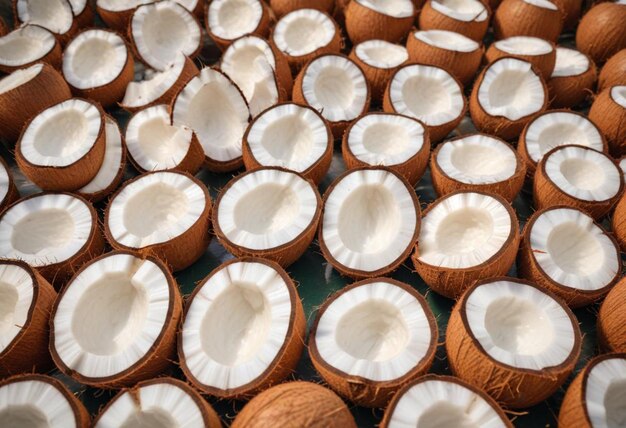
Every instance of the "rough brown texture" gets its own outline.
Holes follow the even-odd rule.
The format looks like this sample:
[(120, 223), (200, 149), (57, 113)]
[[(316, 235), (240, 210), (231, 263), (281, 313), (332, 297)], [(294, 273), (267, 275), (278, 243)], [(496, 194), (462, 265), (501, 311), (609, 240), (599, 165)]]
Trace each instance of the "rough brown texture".
[(593, 90), (597, 77), (597, 70), (595, 65), (589, 56), (589, 66), (588, 70), (579, 75), (551, 77), (547, 82), (550, 99), (550, 108), (573, 108), (578, 106), (589, 98), (593, 94)]
[(75, 11), (73, 11), (78, 31), (83, 28), (84, 28), (93, 26), (94, 22), (94, 12), (93, 7), (91, 2), (87, 1), (83, 10), (77, 15)]
[(626, 108), (617, 103), (611, 95), (612, 88), (610, 87), (605, 89), (597, 95), (589, 111), (588, 117), (598, 128), (607, 140), (610, 152), (614, 157), (620, 157), (626, 154)]
[(0, 170), (3, 169), (5, 170), (8, 177), (8, 186), (6, 190), (6, 194), (4, 196), (0, 201), (0, 213), (2, 213), (7, 207), (15, 202), (20, 196), (14, 181), (11, 171), (5, 161), (4, 158), (0, 157)]
[(481, 43), (488, 29), (491, 18), (491, 11), (488, 5), (485, 5), (488, 14), (487, 18), (482, 21), (475, 20), (469, 21), (463, 21), (455, 19), (436, 10), (432, 6), (432, 0), (428, 0), (424, 5), (419, 15), (418, 21), (420, 30), (433, 30), (433, 29), (450, 31), (462, 34), (469, 38)]
[(626, 5), (610, 2), (596, 3), (583, 17), (580, 22), (576, 34), (576, 43), (577, 49), (591, 57), (596, 64), (601, 64), (622, 49), (626, 48), (626, 24)]
[(612, 231), (616, 238), (619, 243), (620, 247), (622, 251), (626, 252), (626, 196), (623, 194), (617, 203), (614, 210), (612, 218)]
[(613, 86), (626, 85), (626, 47), (615, 54), (605, 63), (600, 72), (598, 82), (598, 92), (602, 92), (602, 90)]
[[(28, 68), (36, 63), (41, 62), (48, 63), (53, 67), (58, 70), (61, 66), (62, 56), (62, 48), (57, 38), (55, 40), (53, 47), (46, 53), (37, 59), (23, 64), (12, 66), (14, 65), (0, 64), (0, 71), (6, 73), (10, 73), (18, 69)], [(33, 24), (26, 24), (23, 26), (34, 26), (44, 28)]]
[[(269, 36), (270, 30), (270, 26), (273, 20), (272, 12), (268, 5), (262, 0), (258, 0), (262, 7), (263, 11), (256, 28), (248, 34), (255, 35), (265, 39)], [(207, 2), (205, 8), (205, 28), (209, 36), (220, 50), (225, 50), (235, 39), (225, 39), (220, 37), (213, 33), (209, 25), (209, 16), (208, 18), (210, 2)]]
[(598, 341), (601, 349), (608, 352), (626, 352), (626, 331), (624, 327), (626, 324), (626, 279), (622, 278), (609, 292), (602, 304), (598, 313), (597, 326)]
[(552, 42), (556, 42), (562, 30), (564, 21), (564, 12), (559, 6), (557, 11), (533, 5), (522, 0), (504, 0), (495, 11), (492, 25), (495, 33), (496, 39), (501, 39), (516, 36), (531, 36), (541, 38)]
[(306, 8), (310, 8), (322, 11), (328, 13), (332, 13), (335, 6), (335, 0), (269, 0), (269, 4), (275, 15), (279, 18), (294, 10)]
[(355, 45), (367, 40), (377, 39), (395, 43), (399, 42), (404, 39), (411, 28), (415, 19), (416, 12), (414, 8), (412, 15), (400, 18), (394, 17), (374, 10), (367, 7), (356, 1), (350, 1), (344, 10), (346, 31), (351, 41)]
[(563, 29), (565, 31), (570, 30), (570, 31), (575, 29), (580, 19), (583, 4), (583, 0), (554, 0), (553, 3), (557, 5), (560, 10), (563, 11), (564, 16)]
[(100, 6), (99, 2), (96, 2), (96, 10), (98, 14), (106, 26), (122, 34), (125, 34), (129, 26), (130, 21), (133, 13), (136, 7), (131, 7), (131, 8), (118, 11), (114, 11), (103, 8)]
[(355, 62), (360, 67), (364, 74), (366, 79), (368, 82), (371, 93), (372, 101), (378, 103), (382, 102), (385, 89), (391, 77), (397, 69), (408, 62), (408, 60), (396, 67), (388, 68), (381, 68), (370, 65), (359, 58), (356, 52), (356, 47), (355, 45), (350, 53), (349, 58)]
[(550, 42), (552, 49), (549, 53), (538, 55), (526, 55), (512, 54), (499, 49), (494, 42), (488, 49), (485, 54), (486, 61), (491, 64), (496, 60), (503, 57), (514, 57), (531, 63), (534, 67), (541, 75), (546, 82), (549, 80), (554, 68), (556, 60), (556, 49), (554, 43)]

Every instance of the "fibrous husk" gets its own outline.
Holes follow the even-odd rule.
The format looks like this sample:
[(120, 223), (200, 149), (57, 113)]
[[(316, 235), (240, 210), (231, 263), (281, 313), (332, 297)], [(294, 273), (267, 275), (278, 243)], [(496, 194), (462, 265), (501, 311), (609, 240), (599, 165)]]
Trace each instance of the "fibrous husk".
[(554, 69), (556, 58), (556, 49), (553, 43), (549, 42), (552, 46), (552, 50), (546, 54), (536, 55), (528, 55), (512, 54), (499, 49), (494, 42), (488, 49), (485, 54), (485, 58), (488, 63), (491, 63), (502, 57), (514, 57), (531, 63), (536, 70), (539, 71), (545, 82), (548, 82)]
[(612, 231), (616, 238), (619, 244), (622, 251), (626, 252), (626, 196), (623, 194), (617, 203), (614, 210), (612, 218)]
[(357, 45), (355, 45), (349, 55), (349, 58), (355, 62), (361, 69), (369, 85), (372, 101), (381, 102), (385, 91), (385, 89), (395, 71), (400, 67), (406, 64), (409, 60), (409, 59), (396, 67), (386, 68), (375, 67), (375, 66), (368, 64), (359, 57), (356, 51)]
[(601, 92), (605, 89), (614, 86), (626, 85), (626, 47), (615, 54), (605, 63), (600, 72), (598, 80), (598, 92)]
[(420, 30), (431, 30), (435, 29), (452, 31), (457, 33), (462, 34), (471, 39), (481, 43), (488, 29), (492, 14), (489, 5), (485, 2), (487, 17), (481, 21), (477, 19), (470, 21), (464, 21), (455, 19), (438, 11), (432, 7), (432, 0), (427, 0), (419, 14), (418, 22)]
[(601, 349), (608, 352), (626, 352), (626, 332), (624, 328), (626, 325), (626, 279), (622, 278), (609, 292), (601, 306), (598, 314), (597, 325), (598, 340)]
[(0, 201), (0, 212), (1, 214), (4, 210), (6, 208), (17, 200), (18, 200), (20, 196), (14, 181), (11, 171), (3, 157), (0, 157), (0, 169), (4, 169), (8, 177), (8, 183), (5, 195)]
[(594, 86), (597, 79), (597, 70), (595, 65), (589, 57), (589, 69), (582, 74), (569, 76), (559, 76), (551, 77), (547, 82), (548, 89), (550, 96), (550, 108), (573, 108), (579, 105), (592, 95)]
[(0, 64), (0, 72), (9, 73), (18, 69), (28, 68), (36, 63), (41, 62), (47, 63), (56, 69), (60, 69), (62, 60), (62, 48), (57, 38), (48, 30), (40, 26), (32, 24), (24, 24), (7, 34), (10, 38), (13, 33), (19, 33), (32, 31), (28, 28), (37, 28), (33, 31), (39, 31), (49, 33), (50, 37), (54, 37), (54, 43), (51, 49), (44, 55), (30, 62), (17, 65), (12, 65)]
[(125, 34), (128, 28), (133, 12), (139, 5), (147, 3), (153, 0), (132, 0), (128, 1), (128, 8), (120, 10), (108, 10), (102, 5), (100, 0), (96, 0), (96, 11), (106, 26), (122, 34)]
[(416, 12), (414, 8), (412, 15), (405, 17), (395, 17), (374, 10), (365, 6), (356, 0), (352, 0), (347, 5), (344, 11), (345, 17), (345, 25), (346, 31), (351, 41), (355, 45), (367, 40), (378, 39), (394, 43), (400, 42), (410, 30), (414, 22)]
[(581, 19), (576, 32), (576, 45), (577, 49), (591, 57), (596, 64), (602, 64), (613, 55), (626, 47), (626, 14), (626, 4), (615, 2), (604, 2), (595, 4)]
[[(616, 158), (626, 154), (626, 107), (621, 105), (613, 98), (612, 91), (614, 87), (608, 87), (598, 94), (594, 100), (589, 111), (588, 117), (598, 128), (607, 140), (610, 151)], [(626, 93), (626, 87), (622, 87), (624, 91)]]
[(94, 22), (94, 12), (92, 2), (88, 0), (86, 0), (84, 9), (77, 14), (75, 10), (73, 9), (74, 18), (76, 22), (78, 30), (84, 28), (93, 26)]
[(554, 0), (554, 2), (564, 14), (563, 31), (570, 31), (575, 29), (580, 19), (583, 5), (583, 0)]
[[(262, 8), (262, 14), (256, 28), (247, 35), (255, 35), (264, 38), (268, 38), (270, 31), (270, 25), (273, 19), (272, 12), (268, 5), (262, 0), (258, 0)], [(213, 33), (210, 27), (208, 15), (209, 11), (210, 2), (206, 4), (205, 21), (205, 28), (210, 38), (221, 51), (225, 50), (235, 39), (225, 39), (220, 37)]]
[(269, 0), (269, 4), (277, 18), (279, 18), (292, 11), (299, 9), (309, 8), (319, 10), (331, 14), (335, 7), (335, 0)]
[(501, 39), (516, 36), (531, 36), (541, 38), (555, 43), (562, 31), (564, 19), (564, 12), (559, 8), (553, 10), (541, 7), (528, 3), (524, 0), (504, 0), (498, 7), (494, 15), (493, 24), (496, 39)]

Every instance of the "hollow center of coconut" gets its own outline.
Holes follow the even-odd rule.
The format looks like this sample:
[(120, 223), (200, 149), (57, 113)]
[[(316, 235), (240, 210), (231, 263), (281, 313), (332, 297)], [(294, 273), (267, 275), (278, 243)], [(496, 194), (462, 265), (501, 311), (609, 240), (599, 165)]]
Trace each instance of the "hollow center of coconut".
[(288, 116), (274, 122), (265, 129), (261, 142), (262, 146), (275, 158), (283, 161), (289, 164), (295, 160), (304, 157), (308, 157), (313, 147), (313, 133), (308, 123), (302, 117), (296, 116)]
[(165, 183), (155, 183), (140, 190), (128, 200), (125, 210), (124, 223), (129, 232), (140, 237), (146, 237), (159, 230), (166, 230), (177, 224), (181, 218), (185, 216), (189, 209), (189, 201), (187, 195), (180, 189)]
[(274, 232), (281, 229), (287, 224), (291, 224), (298, 215), (300, 208), (298, 197), (294, 191), (288, 186), (277, 183), (267, 183), (260, 186), (249, 192), (239, 200), (234, 210), (235, 222), (239, 228), (253, 234), (257, 234), (261, 235)]
[(261, 2), (257, 0), (222, 0), (210, 3), (208, 15), (209, 26), (212, 33), (221, 38), (231, 40), (255, 31), (260, 23), (263, 12)]
[[(188, 148), (188, 145), (179, 146), (180, 139), (175, 137), (180, 136), (180, 130), (171, 126), (161, 118), (154, 118), (144, 123), (139, 132), (139, 143), (143, 151), (151, 158), (159, 163), (163, 163), (174, 158), (180, 160), (181, 148), (183, 149), (182, 153), (183, 157)], [(165, 144), (156, 144), (157, 140)]]
[(428, 406), (426, 410), (419, 417), (417, 426), (427, 428), (455, 427), (472, 428), (480, 428), (482, 425), (468, 414), (467, 409), (450, 402), (444, 402), (440, 401)]
[(602, 360), (593, 366), (587, 376), (583, 399), (586, 407), (586, 412), (593, 427), (604, 428), (615, 428), (622, 427), (626, 421), (626, 360), (621, 356), (616, 356)]
[(274, 75), (274, 71), (276, 68), (276, 60), (270, 47), (265, 40), (253, 36), (249, 36), (238, 40), (227, 49), (222, 57), (221, 68), (239, 87), (250, 104), (254, 98), (258, 98), (263, 86), (276, 86)]
[(27, 213), (14, 227), (12, 237), (12, 244), (15, 249), (25, 254), (36, 255), (40, 254), (43, 250), (58, 249), (63, 248), (73, 239), (75, 227), (74, 219), (67, 210), (51, 208)]
[(59, 34), (63, 34), (71, 28), (73, 21), (73, 14), (69, 2), (60, 0), (18, 0), (16, 3), (16, 10), (21, 22), (27, 22), (33, 24), (39, 25), (52, 31)]
[(408, 60), (408, 52), (404, 46), (398, 45), (382, 40), (368, 40), (357, 45), (355, 53), (358, 58), (365, 63), (373, 67), (387, 69), (397, 67)]
[(566, 272), (575, 275), (587, 276), (595, 272), (599, 266), (603, 264), (604, 257), (602, 248), (596, 237), (583, 226), (573, 222), (568, 222), (555, 227), (550, 233), (547, 244), (550, 253), (556, 265)]
[(89, 130), (88, 121), (82, 112), (75, 110), (63, 110), (42, 124), (35, 136), (34, 144), (34, 148), (43, 156), (58, 158), (64, 158), (84, 149), (85, 140), (87, 139)]
[(6, 35), (0, 39), (0, 63), (13, 66), (25, 64), (38, 60), (52, 50), (55, 44), (55, 38), (50, 32), (40, 27), (28, 25)]
[(431, 7), (435, 10), (456, 20), (467, 22), (472, 21), (481, 22), (486, 20), (488, 13), (484, 5), (479, 0), (435, 0), (431, 2)]
[(11, 405), (0, 411), (0, 426), (9, 427), (46, 428), (50, 426), (48, 416), (45, 414), (38, 408), (32, 405), (25, 404), (23, 405)]
[(20, 69), (13, 72), (0, 80), (0, 94), (3, 94), (11, 90), (23, 85), (27, 83), (39, 75), (43, 67), (43, 64), (37, 64), (25, 69)]
[(492, 175), (498, 174), (506, 167), (502, 163), (502, 157), (496, 151), (486, 147), (480, 146), (470, 147), (466, 146), (453, 151), (451, 161), (456, 168), (466, 174), (475, 176)]
[(409, 109), (419, 117), (423, 117), (435, 113), (448, 110), (451, 105), (451, 96), (448, 90), (440, 80), (435, 78), (421, 77), (416, 76), (407, 80), (402, 88), (402, 95), (407, 102)]
[(575, 186), (587, 190), (591, 190), (597, 188), (604, 180), (604, 174), (602, 169), (595, 163), (591, 161), (580, 159), (568, 159), (561, 164), (560, 169), (561, 172), (566, 179)]
[(471, 253), (484, 246), (487, 241), (491, 238), (494, 226), (493, 218), (487, 210), (467, 207), (456, 211), (448, 215), (441, 223), (437, 231), (437, 238), (441, 250), (449, 255), (456, 255), (466, 253)]
[(167, 428), (179, 425), (177, 422), (171, 415), (171, 414), (161, 409), (156, 408), (154, 409), (146, 410), (136, 413), (131, 414), (120, 426), (120, 428)]
[(355, 0), (360, 4), (379, 13), (397, 18), (403, 18), (411, 16), (414, 12), (414, 8), (411, 0)]

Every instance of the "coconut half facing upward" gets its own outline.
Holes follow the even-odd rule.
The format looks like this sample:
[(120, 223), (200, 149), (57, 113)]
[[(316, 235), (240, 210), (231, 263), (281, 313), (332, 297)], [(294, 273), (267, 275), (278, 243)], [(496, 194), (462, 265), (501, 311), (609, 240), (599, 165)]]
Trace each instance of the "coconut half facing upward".
[(367, 40), (355, 46), (349, 56), (362, 70), (370, 87), (371, 95), (373, 101), (381, 101), (386, 87), (389, 80), (397, 68), (407, 62), (409, 58), (407, 50), (404, 46), (395, 44), (382, 40)]
[(430, 0), (425, 2), (423, 7), (419, 15), (419, 28), (426, 31), (431, 30), (444, 30), (456, 32), (478, 42), (482, 41), (488, 29), (491, 13), (487, 5), (478, 0)]
[(230, 45), (233, 41), (245, 35), (252, 34), (265, 38), (269, 33), (270, 19), (270, 10), (263, 0), (212, 0), (206, 9), (206, 21), (205, 19), (207, 33), (219, 48), (224, 49)]
[[(626, 154), (626, 85), (610, 87), (606, 89), (597, 95), (589, 111), (589, 119), (595, 123), (606, 139), (611, 153), (618, 157)], [(626, 9), (626, 5), (622, 6)]]
[(39, 26), (30, 24), (26, 24), (17, 28), (6, 35), (0, 37), (0, 70), (4, 72), (9, 73), (17, 69), (25, 68), (38, 62), (44, 62), (49, 64), (58, 69), (61, 64), (61, 45), (52, 33), (48, 30)]
[(0, 158), (0, 213), (19, 198), (19, 193), (16, 186), (10, 170), (4, 159), (5, 158)]
[(64, 44), (74, 35), (78, 28), (75, 21), (71, 3), (69, 0), (12, 0), (13, 8), (13, 14), (16, 23), (26, 23), (38, 25), (50, 31)]
[(550, 106), (553, 108), (572, 108), (577, 106), (587, 99), (593, 91), (594, 86), (597, 78), (597, 71), (595, 65), (587, 55), (575, 50), (562, 47), (556, 47), (556, 60), (554, 69), (549, 80), (547, 81), (550, 95)]
[(485, 55), (487, 62), (491, 63), (500, 58), (507, 56), (518, 58), (530, 62), (541, 74), (545, 81), (549, 80), (554, 70), (556, 61), (556, 50), (553, 44), (545, 40), (536, 37), (520, 36), (513, 36), (493, 43), (486, 52)]
[(626, 281), (622, 278), (609, 292), (603, 302), (598, 313), (597, 330), (598, 341), (601, 350), (608, 352), (626, 352), (626, 335), (623, 328), (626, 323)]

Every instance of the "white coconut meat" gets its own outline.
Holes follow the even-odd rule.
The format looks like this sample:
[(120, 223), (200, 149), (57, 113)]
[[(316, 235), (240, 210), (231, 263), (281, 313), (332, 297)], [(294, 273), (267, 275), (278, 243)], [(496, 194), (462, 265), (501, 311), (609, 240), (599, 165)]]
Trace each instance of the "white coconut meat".
[(35, 196), (21, 201), (12, 206), (5, 212), (0, 220), (0, 258), (23, 260), (33, 267), (39, 267), (64, 262), (77, 254), (86, 244), (94, 227), (92, 213), (86, 203), (76, 197), (66, 194), (52, 194), (48, 193)]
[(29, 82), (33, 79), (37, 77), (43, 68), (43, 64), (36, 64), (24, 69), (19, 69), (14, 71), (10, 74), (0, 80), (0, 94), (3, 94), (12, 90)]
[(336, 184), (328, 195), (325, 203), (321, 236), (332, 258), (348, 269), (369, 272), (373, 272), (391, 265), (406, 253), (407, 249), (414, 243), (414, 237), (419, 218), (415, 200), (411, 190), (394, 174), (385, 170), (357, 170), (346, 175)]
[(186, 8), (188, 11), (193, 12), (197, 9), (198, 5), (198, 3), (202, 0), (174, 0), (175, 2), (179, 4)]
[(17, 0), (16, 5), (17, 18), (21, 22), (38, 25), (47, 29), (56, 34), (64, 34), (69, 31), (73, 24), (74, 17), (71, 5), (67, 0)]
[(532, 161), (538, 163), (543, 157), (547, 153), (554, 148), (565, 145), (578, 145), (592, 148), (599, 151), (604, 151), (604, 146), (602, 136), (597, 127), (588, 119), (584, 116), (569, 112), (559, 111), (555, 112), (547, 112), (534, 119), (527, 127), (524, 141), (528, 155)]
[(437, 48), (452, 51), (466, 53), (475, 51), (480, 48), (479, 43), (461, 34), (455, 32), (435, 29), (436, 30), (417, 31), (413, 33), (413, 36), (424, 43)]
[(211, 68), (204, 68), (199, 75), (193, 78), (178, 95), (174, 103), (172, 115), (174, 126), (187, 126), (195, 132), (204, 150), (206, 156), (214, 161), (225, 162), (231, 161), (242, 156), (242, 137), (248, 125), (249, 117), (249, 109), (244, 97), (235, 84), (225, 75)]
[(208, 387), (224, 390), (240, 388), (253, 382), (273, 363), (287, 339), (293, 306), (289, 289), (283, 277), (273, 267), (257, 262), (236, 262), (219, 269), (202, 285), (189, 306), (182, 329), (182, 356), (188, 369), (196, 380)]
[(169, 281), (163, 269), (153, 262), (128, 254), (111, 254), (88, 265), (67, 285), (59, 301), (52, 323), (54, 341), (51, 346), (65, 366), (85, 377), (98, 378), (119, 375), (146, 356), (162, 333), (173, 299), (170, 292)]
[(150, 4), (139, 7), (133, 15), (130, 28), (133, 40), (139, 55), (150, 67), (160, 71), (168, 70), (178, 59), (181, 53), (187, 56), (193, 55), (199, 48), (201, 41), (201, 29), (195, 17), (186, 9), (174, 1), (168, 0)]
[(355, 51), (356, 56), (364, 63), (372, 67), (382, 69), (390, 69), (395, 68), (407, 61), (409, 57), (406, 47), (388, 42), (383, 40), (378, 40), (368, 40), (360, 43), (356, 46)]
[(432, 266), (456, 269), (463, 269), (477, 266), (487, 261), (498, 253), (509, 241), (512, 231), (512, 222), (510, 214), (504, 205), (494, 197), (484, 194), (467, 192), (452, 195), (439, 200), (435, 206), (423, 217), (419, 239), (419, 260)]
[(431, 7), (438, 12), (458, 21), (469, 22), (484, 22), (488, 17), (488, 11), (484, 4), (478, 0), (433, 0), (431, 3)]
[(209, 5), (207, 12), (207, 22), (208, 30), (214, 35), (225, 40), (233, 40), (250, 33), (253, 33), (258, 27), (261, 21), (263, 14), (263, 5), (261, 0), (213, 0)]
[(619, 357), (611, 357), (603, 360), (592, 367), (586, 379), (584, 402), (586, 407), (586, 412), (593, 428), (611, 428), (623, 426), (626, 420), (626, 359)]
[(448, 72), (440, 68), (427, 65), (413, 64), (401, 68), (392, 78), (389, 88), (390, 102), (397, 113), (417, 118), (428, 126), (438, 126), (452, 121), (462, 114), (464, 106), (464, 100), (461, 86)]
[(0, 38), (0, 65), (11, 67), (17, 67), (37, 61), (44, 57), (52, 51), (56, 44), (55, 36), (48, 30), (42, 27), (34, 25), (24, 25)]
[(86, 185), (78, 190), (77, 192), (84, 195), (92, 195), (109, 188), (115, 179), (122, 165), (123, 157), (123, 147), (121, 135), (118, 125), (114, 120), (107, 117), (105, 121), (106, 143), (104, 160), (96, 176)]
[(9, 191), (11, 180), (10, 174), (8, 169), (4, 162), (0, 162), (0, 203), (4, 202), (5, 199)]
[(552, 78), (557, 77), (577, 76), (582, 74), (589, 70), (590, 64), (589, 58), (587, 56), (576, 50), (562, 47), (556, 47), (556, 60), (554, 69), (551, 76)]
[(428, 318), (421, 303), (407, 291), (390, 282), (382, 281), (367, 283), (344, 292), (329, 305), (319, 319), (314, 340), (321, 358), (330, 366), (350, 376), (356, 376), (377, 382), (390, 381), (402, 377), (418, 366), (430, 349), (432, 333)]
[(253, 156), (261, 166), (278, 166), (301, 173), (306, 171), (318, 161), (327, 151), (329, 145), (334, 143), (322, 118), (312, 110), (292, 103), (277, 106), (266, 111), (256, 118), (248, 130), (247, 141)]
[(334, 39), (336, 32), (336, 26), (330, 17), (326, 14), (314, 9), (300, 9), (289, 13), (280, 18), (276, 25), (272, 36), (274, 42), (279, 50), (292, 57), (303, 56), (314, 52), (318, 49), (327, 45)]
[(626, 109), (626, 86), (615, 86), (611, 88), (611, 90), (610, 94), (613, 101), (625, 109)]
[(78, 16), (84, 11), (87, 6), (87, 4), (88, 0), (68, 0), (72, 9), (74, 16)]
[(31, 308), (33, 305), (33, 279), (30, 273), (22, 267), (18, 265), (7, 263), (0, 263), (0, 354), (2, 354), (18, 335), (29, 320)]
[(197, 183), (184, 174), (162, 171), (144, 175), (124, 187), (114, 198), (110, 204), (107, 218), (109, 231), (113, 239), (119, 244), (132, 248), (141, 248), (170, 241), (184, 233), (197, 222), (204, 211), (208, 202), (204, 191)]
[(157, 71), (149, 69), (145, 70), (141, 76), (141, 80), (130, 82), (127, 87), (123, 100), (120, 104), (125, 107), (138, 108), (151, 104), (165, 94), (178, 81), (185, 66), (185, 58), (181, 53), (162, 71)]
[(494, 44), (497, 49), (511, 55), (515, 55), (536, 56), (545, 55), (551, 52), (554, 48), (550, 43), (542, 39), (536, 37), (522, 36), (515, 36), (496, 41)]
[(376, 12), (396, 18), (403, 18), (412, 16), (414, 13), (414, 6), (411, 0), (354, 0), (360, 5)]
[(132, 10), (140, 6), (145, 4), (149, 4), (154, 2), (154, 0), (96, 0), (97, 7), (108, 11), (114, 12), (118, 12), (128, 10)]
[(114, 32), (96, 29), (82, 32), (70, 42), (64, 51), (62, 69), (64, 77), (71, 86), (78, 89), (87, 89), (99, 87), (109, 84), (119, 77), (127, 62), (129, 53), (122, 38)]
[(579, 290), (590, 291), (602, 289), (611, 283), (621, 269), (620, 257), (616, 246), (603, 229), (596, 225), (591, 217), (584, 213), (575, 209), (567, 208), (557, 208), (545, 212), (538, 217), (531, 226), (529, 243), (535, 259), (545, 274), (553, 281), (563, 286)]
[(541, 8), (555, 11), (559, 10), (556, 4), (548, 0), (524, 0), (525, 3)]

